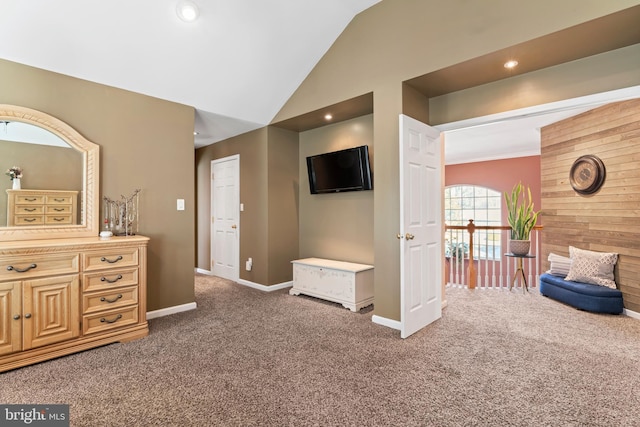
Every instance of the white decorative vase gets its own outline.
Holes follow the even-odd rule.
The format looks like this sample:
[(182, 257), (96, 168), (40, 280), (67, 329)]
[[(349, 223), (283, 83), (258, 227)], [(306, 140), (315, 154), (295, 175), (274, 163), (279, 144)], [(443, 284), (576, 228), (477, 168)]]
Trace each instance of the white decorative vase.
[(12, 181), (12, 189), (15, 190), (20, 190), (21, 188), (21, 183), (20, 178), (14, 178)]
[(526, 255), (529, 253), (531, 244), (530, 240), (509, 240), (509, 250), (512, 254), (517, 255)]

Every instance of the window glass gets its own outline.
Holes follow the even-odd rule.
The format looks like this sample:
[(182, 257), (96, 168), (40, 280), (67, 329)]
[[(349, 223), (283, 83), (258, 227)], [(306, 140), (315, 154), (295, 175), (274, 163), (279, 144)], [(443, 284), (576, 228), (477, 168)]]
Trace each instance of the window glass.
[[(471, 218), (475, 225), (482, 226), (501, 225), (502, 193), (485, 187), (469, 185), (457, 185), (445, 188), (445, 221), (447, 225), (460, 226), (466, 226)], [(474, 257), (480, 259), (499, 259), (502, 252), (500, 247), (501, 241), (501, 230), (477, 230), (474, 239)], [(453, 230), (448, 230), (446, 234), (445, 250), (448, 257), (456, 251), (451, 250), (452, 246), (468, 245), (470, 239), (467, 231)]]

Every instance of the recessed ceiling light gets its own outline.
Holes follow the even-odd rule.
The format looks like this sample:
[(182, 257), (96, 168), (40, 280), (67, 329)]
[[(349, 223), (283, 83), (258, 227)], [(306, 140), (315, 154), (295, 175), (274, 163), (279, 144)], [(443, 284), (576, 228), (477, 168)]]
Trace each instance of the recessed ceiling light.
[(504, 65), (504, 67), (508, 69), (512, 69), (516, 67), (518, 65), (518, 61), (514, 60), (508, 60)]
[(326, 121), (327, 120), (328, 121), (332, 119), (334, 117), (330, 114), (326, 114), (324, 117)]
[(181, 0), (177, 5), (176, 10), (177, 16), (182, 20), (186, 22), (193, 22), (198, 18), (199, 14), (199, 9), (197, 5), (193, 2), (189, 0)]

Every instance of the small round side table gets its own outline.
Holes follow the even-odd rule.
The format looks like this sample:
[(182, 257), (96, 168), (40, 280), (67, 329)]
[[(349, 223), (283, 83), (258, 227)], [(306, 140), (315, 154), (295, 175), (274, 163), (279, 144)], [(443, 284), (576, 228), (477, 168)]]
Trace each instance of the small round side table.
[(529, 291), (523, 267), (523, 259), (527, 258), (528, 259), (535, 258), (535, 255), (528, 255), (530, 254), (522, 255), (510, 253), (505, 253), (505, 256), (509, 257), (516, 258), (517, 262), (517, 268), (509, 287), (509, 292), (513, 288), (516, 281), (520, 275), (523, 287), (523, 294)]

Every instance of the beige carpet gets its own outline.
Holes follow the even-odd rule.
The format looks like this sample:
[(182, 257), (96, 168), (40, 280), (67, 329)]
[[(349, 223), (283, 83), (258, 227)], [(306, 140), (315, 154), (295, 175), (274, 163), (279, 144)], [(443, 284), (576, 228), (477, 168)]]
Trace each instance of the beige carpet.
[(399, 332), (371, 323), (372, 310), (354, 314), (341, 306), (302, 296), (289, 296), (287, 290), (265, 293), (212, 277), (196, 276), (197, 310), (150, 321), (151, 336), (126, 344), (116, 344), (0, 374), (0, 403), (70, 403), (72, 426), (568, 426), (640, 426), (640, 321), (622, 316), (598, 315), (579, 311), (536, 294), (493, 290), (448, 289), (449, 306), (440, 320), (406, 340), (399, 339)]

